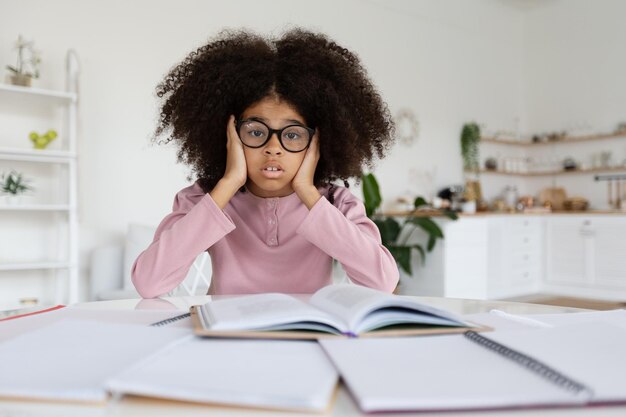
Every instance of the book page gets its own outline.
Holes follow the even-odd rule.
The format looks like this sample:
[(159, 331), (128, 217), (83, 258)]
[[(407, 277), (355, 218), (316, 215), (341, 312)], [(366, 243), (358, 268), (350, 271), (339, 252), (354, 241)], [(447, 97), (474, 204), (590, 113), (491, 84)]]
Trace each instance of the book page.
[[(201, 306), (200, 311), (210, 330), (269, 330), (278, 329), (283, 330), (292, 329), (311, 328), (311, 323), (316, 322), (334, 327), (339, 332), (347, 332), (347, 327), (341, 321), (334, 318), (329, 314), (314, 307), (294, 297), (284, 294), (277, 294), (271, 293), (242, 296), (213, 301)], [(299, 327), (297, 323), (305, 323)]]
[(358, 285), (350, 284), (338, 284), (325, 287), (317, 291), (308, 302), (314, 306), (346, 321), (351, 332), (357, 334), (388, 325), (408, 323), (417, 324), (445, 326), (471, 326), (459, 316), (443, 310), (417, 302), (409, 298), (389, 294)]
[(189, 329), (164, 328), (67, 319), (13, 338), (0, 344), (0, 396), (7, 397), (59, 400), (104, 401), (107, 395), (104, 386), (106, 380), (168, 344), (189, 336)]
[(222, 340), (194, 338), (166, 349), (140, 365), (121, 374), (110, 380), (107, 386), (113, 392), (188, 401), (256, 407), (282, 408), (315, 411), (322, 411), (327, 408), (338, 380), (339, 375), (316, 342), (252, 340)]

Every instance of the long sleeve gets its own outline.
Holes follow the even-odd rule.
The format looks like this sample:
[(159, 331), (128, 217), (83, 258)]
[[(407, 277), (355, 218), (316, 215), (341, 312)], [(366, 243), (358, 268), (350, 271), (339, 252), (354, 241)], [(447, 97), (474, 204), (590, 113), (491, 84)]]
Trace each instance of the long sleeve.
[(395, 260), (389, 251), (382, 245), (380, 234), (377, 227), (366, 215), (364, 205), (346, 189), (339, 189), (335, 199), (337, 207), (334, 206), (323, 196), (313, 207), (297, 231), (303, 237), (340, 262), (350, 279), (354, 282), (364, 286), (390, 292), (394, 290), (399, 280), (399, 273)]
[(170, 291), (182, 282), (186, 276), (191, 265), (199, 254), (206, 250), (233, 230), (235, 226), (228, 216), (218, 207), (209, 195), (204, 193), (197, 184), (180, 191), (176, 196), (172, 212), (164, 218), (157, 229), (153, 242), (147, 249), (140, 254), (133, 266), (131, 275), (132, 281), (140, 295), (145, 298), (157, 297)]

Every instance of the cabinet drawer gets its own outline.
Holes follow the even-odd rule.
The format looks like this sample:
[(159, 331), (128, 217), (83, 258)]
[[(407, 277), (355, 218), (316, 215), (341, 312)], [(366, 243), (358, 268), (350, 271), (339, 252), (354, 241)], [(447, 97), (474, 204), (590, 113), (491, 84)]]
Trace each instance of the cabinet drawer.
[(514, 251), (524, 249), (539, 248), (542, 244), (542, 235), (539, 233), (521, 233), (517, 234), (512, 234), (507, 237), (505, 242), (508, 246), (507, 249)]
[(511, 251), (507, 256), (508, 260), (508, 264), (511, 268), (516, 269), (522, 267), (531, 267), (541, 268), (541, 254), (537, 251), (525, 250), (520, 251)]
[(512, 219), (508, 219), (505, 223), (505, 229), (506, 233), (513, 235), (518, 234), (537, 235), (541, 234), (542, 228), (542, 223), (540, 219), (532, 218), (514, 218)]
[(510, 274), (510, 279), (511, 285), (516, 286), (526, 286), (535, 282), (539, 282), (540, 278), (540, 269), (535, 267), (528, 267), (524, 268), (514, 269)]

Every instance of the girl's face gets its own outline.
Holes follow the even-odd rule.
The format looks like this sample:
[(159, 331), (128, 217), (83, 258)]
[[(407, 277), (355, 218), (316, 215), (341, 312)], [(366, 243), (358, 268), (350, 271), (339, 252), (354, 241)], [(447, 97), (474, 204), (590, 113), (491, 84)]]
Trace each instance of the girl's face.
[[(259, 148), (251, 148), (243, 146), (247, 167), (247, 179), (246, 187), (255, 195), (266, 198), (286, 196), (294, 192), (291, 183), (301, 165), (307, 150), (295, 153), (286, 151), (280, 144), (277, 134), (273, 134), (267, 143)], [(268, 96), (247, 108), (242, 115), (242, 120), (254, 118), (261, 121), (273, 129), (280, 129), (286, 126), (296, 124), (306, 126), (305, 120), (292, 106), (276, 97)]]

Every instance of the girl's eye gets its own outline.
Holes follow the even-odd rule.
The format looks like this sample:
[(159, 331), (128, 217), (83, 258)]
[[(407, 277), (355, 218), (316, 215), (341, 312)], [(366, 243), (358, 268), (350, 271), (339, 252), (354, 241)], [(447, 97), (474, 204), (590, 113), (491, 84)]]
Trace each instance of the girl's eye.
[(284, 136), (285, 138), (291, 140), (295, 140), (299, 138), (299, 135), (297, 133), (293, 132), (286, 132)]
[(264, 132), (260, 130), (253, 130), (249, 132), (250, 135), (256, 137), (262, 137), (264, 134)]

